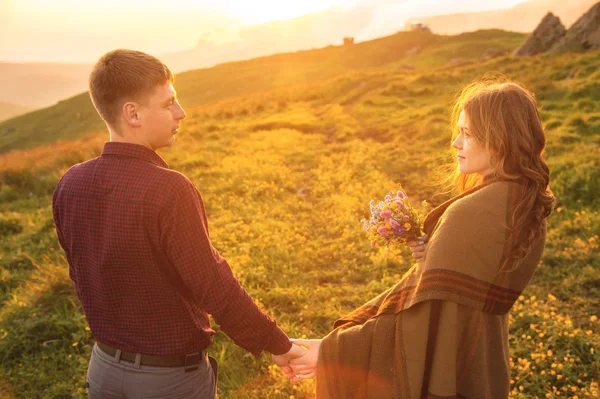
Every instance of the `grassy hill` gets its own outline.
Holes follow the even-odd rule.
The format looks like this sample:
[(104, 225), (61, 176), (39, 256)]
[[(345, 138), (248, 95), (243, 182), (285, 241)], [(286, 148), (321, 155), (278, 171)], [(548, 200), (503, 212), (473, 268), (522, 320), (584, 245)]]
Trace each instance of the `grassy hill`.
[(34, 108), (32, 107), (0, 101), (0, 122), (14, 117), (20, 115), (25, 114), (32, 111)]
[[(513, 398), (596, 397), (600, 366), (600, 278), (598, 194), (600, 190), (600, 52), (518, 58), (508, 55), (482, 61), (484, 51), (497, 43), (519, 45), (514, 35), (492, 30), (456, 37), (430, 37), (419, 53), (394, 59), (365, 45), (363, 58), (343, 48), (324, 49), (322, 55), (301, 65), (285, 57), (256, 60), (247, 64), (222, 66), (221, 73), (204, 69), (179, 76), (178, 87), (188, 114), (174, 147), (159, 152), (173, 168), (183, 172), (193, 180), (205, 199), (214, 244), (227, 259), (244, 286), (292, 337), (321, 337), (329, 331), (334, 320), (394, 284), (411, 265), (409, 254), (371, 250), (358, 220), (367, 215), (369, 199), (380, 198), (400, 182), (415, 202), (425, 198), (435, 205), (449, 196), (438, 193), (434, 182), (439, 167), (451, 161), (449, 122), (450, 104), (459, 88), (487, 73), (501, 73), (530, 87), (537, 95), (548, 138), (547, 158), (552, 172), (551, 185), (560, 203), (549, 219), (549, 236), (543, 259), (530, 285), (512, 310), (510, 336)], [(53, 109), (43, 110), (48, 131), (38, 132), (32, 114), (0, 125), (0, 132), (12, 126), (24, 134), (1, 138), (0, 173), (0, 388), (16, 398), (84, 398), (85, 373), (93, 340), (68, 276), (67, 263), (56, 240), (51, 213), (51, 193), (59, 177), (72, 164), (98, 155), (107, 133), (96, 130), (84, 97), (76, 97)], [(220, 361), (219, 389), (221, 398), (311, 398), (315, 384), (310, 380), (291, 387), (264, 355), (258, 362), (219, 332), (209, 352)], [(264, 87), (254, 81), (276, 61), (296, 72)], [(194, 73), (198, 76), (197, 88), (210, 87), (216, 94), (191, 89)], [(78, 111), (81, 119), (69, 121), (81, 128), (68, 130), (69, 120)], [(340, 52), (326, 60), (327, 50)], [(400, 66), (410, 62), (416, 70)], [(381, 62), (369, 60), (379, 54)]]
[[(414, 32), (404, 32), (391, 36), (349, 46), (332, 46), (322, 49), (263, 57), (252, 60), (222, 64), (215, 67), (187, 72), (177, 75), (175, 85), (183, 107), (190, 107), (227, 98), (265, 92), (275, 89), (318, 82), (350, 71), (379, 66), (384, 70), (394, 69), (399, 64), (404, 64), (407, 57), (419, 69), (447, 62), (457, 57), (476, 59), (489, 50), (497, 52), (512, 50), (524, 40), (524, 34), (496, 31), (486, 32), (482, 31), (453, 37), (431, 35)], [(0, 153), (15, 149), (31, 148), (63, 139), (69, 140), (80, 137), (91, 131), (104, 129), (104, 125), (97, 115), (87, 94), (81, 94), (50, 107), (0, 124)], [(416, 60), (412, 53), (423, 53)]]

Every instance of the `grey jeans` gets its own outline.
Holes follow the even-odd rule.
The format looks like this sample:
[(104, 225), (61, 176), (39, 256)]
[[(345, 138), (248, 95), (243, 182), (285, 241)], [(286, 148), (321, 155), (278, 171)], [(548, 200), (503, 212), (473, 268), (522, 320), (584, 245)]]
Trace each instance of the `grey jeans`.
[(185, 372), (184, 367), (159, 367), (139, 365), (122, 360), (117, 361), (116, 357), (110, 356), (94, 345), (87, 373), (88, 395), (89, 399), (193, 399), (216, 398), (217, 365), (213, 358), (206, 356), (201, 362), (197, 370)]

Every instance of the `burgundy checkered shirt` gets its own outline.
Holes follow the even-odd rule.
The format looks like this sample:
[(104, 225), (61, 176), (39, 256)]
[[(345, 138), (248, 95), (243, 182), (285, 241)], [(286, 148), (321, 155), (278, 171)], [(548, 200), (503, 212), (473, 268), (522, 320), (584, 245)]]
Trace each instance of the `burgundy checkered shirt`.
[(157, 355), (182, 355), (204, 350), (211, 344), (213, 334), (207, 314), (211, 314), (224, 331), (240, 346), (257, 356), (264, 350), (276, 354), (284, 354), (291, 346), (288, 338), (270, 317), (263, 313), (233, 275), (229, 265), (211, 244), (203, 201), (193, 183), (181, 173), (169, 169), (167, 163), (154, 151), (137, 144), (106, 142), (101, 156), (70, 168), (60, 180), (53, 195), (53, 214), (59, 241), (66, 254), (70, 273), (93, 335), (99, 341), (125, 351)]

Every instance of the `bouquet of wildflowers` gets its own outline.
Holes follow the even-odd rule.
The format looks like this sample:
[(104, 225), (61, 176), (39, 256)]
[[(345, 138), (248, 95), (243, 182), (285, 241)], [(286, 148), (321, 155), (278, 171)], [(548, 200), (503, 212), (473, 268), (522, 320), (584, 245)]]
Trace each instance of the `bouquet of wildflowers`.
[[(370, 200), (370, 207), (371, 215), (370, 219), (362, 219), (361, 222), (371, 241), (371, 247), (373, 248), (377, 245), (397, 247), (404, 245), (409, 241), (416, 240), (423, 235), (422, 228), (422, 223), (423, 215), (415, 210), (408, 199), (401, 186), (398, 192), (391, 191), (383, 200), (376, 204), (374, 200)], [(427, 203), (423, 201), (423, 206), (427, 207)]]

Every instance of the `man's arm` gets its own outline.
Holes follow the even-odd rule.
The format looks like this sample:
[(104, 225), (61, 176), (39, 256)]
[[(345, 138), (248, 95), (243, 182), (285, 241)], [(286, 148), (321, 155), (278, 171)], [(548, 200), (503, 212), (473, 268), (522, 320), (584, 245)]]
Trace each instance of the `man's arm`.
[(275, 321), (265, 314), (256, 304), (234, 276), (227, 262), (212, 245), (209, 239), (205, 210), (200, 195), (194, 185), (182, 175), (177, 177), (165, 207), (161, 210), (160, 221), (160, 239), (162, 248), (190, 291), (195, 302), (201, 306), (203, 310), (212, 315), (225, 333), (233, 339), (235, 343), (257, 356), (264, 350), (276, 355), (284, 354), (290, 350), (291, 344), (286, 334), (276, 325)]
[[(62, 230), (60, 218), (61, 208), (62, 207), (60, 195), (61, 187), (64, 176), (59, 180), (53, 193), (52, 202), (52, 211), (54, 223), (58, 241), (60, 246), (63, 250), (67, 259), (69, 266), (69, 276), (72, 281), (76, 283), (76, 273), (71, 265), (70, 258), (70, 248), (68, 247)], [(77, 285), (75, 283), (75, 288), (77, 289)]]
[(57, 184), (53, 193), (52, 200), (52, 211), (54, 223), (58, 241), (63, 250), (68, 258), (69, 254), (68, 249), (61, 229), (60, 218), (60, 208), (61, 210), (60, 195), (61, 183), (63, 179), (62, 177)]

